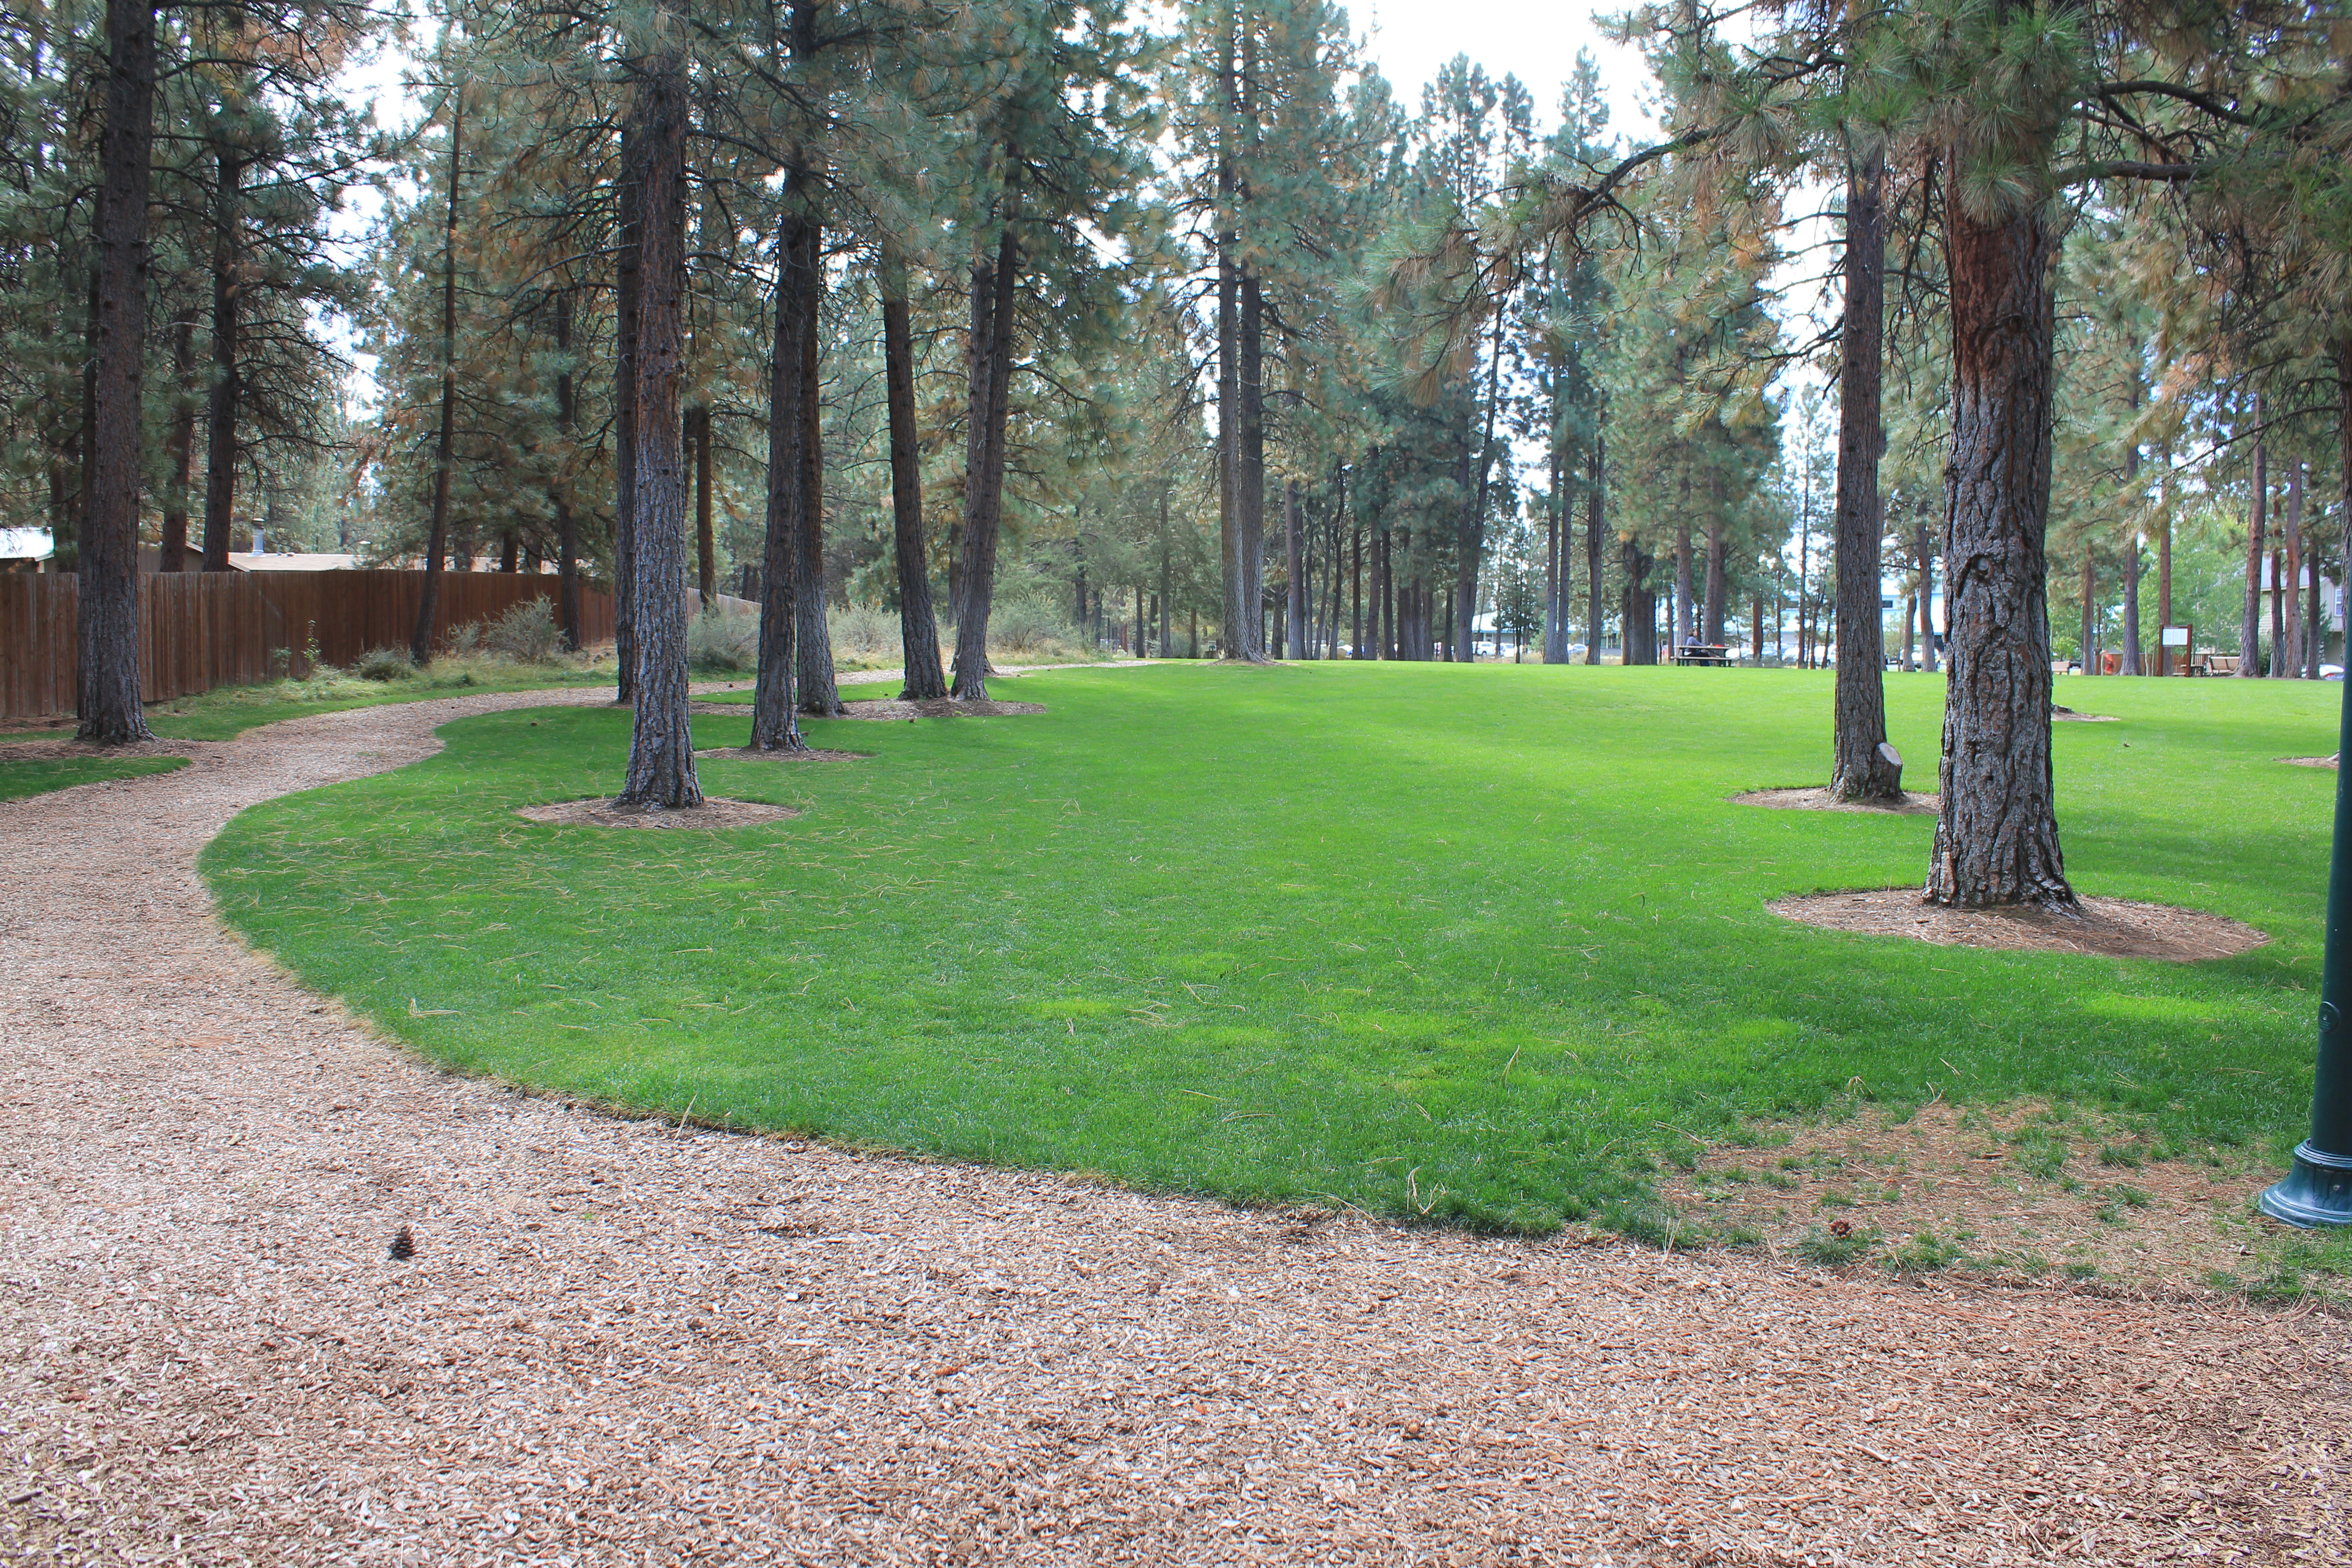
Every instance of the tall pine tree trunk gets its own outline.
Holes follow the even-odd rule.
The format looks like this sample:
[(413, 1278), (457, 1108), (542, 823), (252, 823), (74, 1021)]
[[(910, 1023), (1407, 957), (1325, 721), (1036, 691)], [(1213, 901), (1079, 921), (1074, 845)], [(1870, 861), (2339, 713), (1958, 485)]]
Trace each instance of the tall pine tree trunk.
[(1293, 478), (1286, 483), (1284, 500), (1286, 574), (1285, 614), (1286, 635), (1284, 657), (1293, 660), (1304, 660), (1307, 655), (1308, 630), (1307, 610), (1307, 598), (1297, 481)]
[(684, 583), (687, 490), (677, 402), (683, 363), (687, 76), (681, 57), (667, 53), (646, 60), (636, 86), (632, 112), (643, 150), (638, 171), (642, 241), (636, 365), (637, 518), (635, 580), (627, 586), (635, 604), (638, 654), (632, 744), (619, 806), (654, 810), (693, 807), (703, 802), (691, 747)]
[(1708, 556), (1705, 579), (1702, 641), (1711, 646), (1726, 645), (1726, 601), (1727, 587), (1724, 557), (1726, 529), (1722, 511), (1723, 497), (1717, 495), (1717, 510), (1710, 516), (1706, 531)]
[(1915, 534), (1915, 555), (1919, 570), (1919, 616), (1922, 637), (1921, 668), (1931, 673), (1938, 669), (1939, 658), (1937, 629), (1934, 623), (1933, 608), (1937, 555), (1932, 532), (1924, 520), (1916, 527)]
[(1605, 440), (1596, 432), (1591, 458), (1591, 477), (1586, 542), (1588, 635), (1584, 663), (1596, 667), (1600, 662), (1604, 624), (1604, 552)]
[(452, 104), (445, 229), (443, 296), (440, 346), (441, 388), (432, 508), (425, 564), (425, 578), (410, 646), (412, 662), (421, 668), (428, 659), (437, 611), (443, 556), (447, 545), (450, 495), (454, 460), (456, 270), (455, 256), (464, 115), (461, 88)]
[[(1673, 610), (1671, 635), (1675, 647), (1696, 641), (1696, 629), (1692, 616), (1694, 568), (1691, 530), (1686, 521), (1677, 522), (1674, 542)], [(1682, 517), (1688, 517), (1688, 482), (1685, 475), (1682, 487), (1682, 506), (1678, 509)]]
[(971, 342), (968, 356), (966, 491), (962, 530), (963, 567), (956, 612), (957, 637), (951, 696), (963, 700), (987, 700), (987, 635), (992, 605), (1006, 460), (1013, 328), (1020, 254), (1010, 193), (996, 255), (978, 260), (972, 268)]
[(846, 712), (838, 692), (827, 622), (828, 601), (824, 555), (825, 472), (822, 439), (822, 226), (817, 217), (807, 219), (805, 242), (812, 255), (810, 276), (819, 281), (800, 300), (804, 318), (798, 335), (801, 348), (802, 489), (798, 513), (795, 657), (800, 712), (807, 716), (830, 717)]
[(1259, 279), (1246, 264), (1239, 279), (1239, 297), (1236, 389), (1239, 404), (1239, 441), (1236, 490), (1244, 602), (1252, 608), (1246, 623), (1253, 634), (1244, 657), (1261, 663), (1270, 657), (1256, 611), (1265, 605), (1265, 425), (1263, 383), (1263, 300)]
[[(2321, 552), (2315, 541), (2306, 539), (2303, 554), (2306, 568), (2306, 588), (2304, 597), (2305, 615), (2304, 618), (2302, 679), (2317, 680), (2321, 660)], [(2299, 459), (2291, 473), (2290, 506), (2299, 519), (2302, 511), (2305, 465)]]
[[(2260, 656), (2262, 570), (2265, 548), (2267, 486), (2266, 441), (2258, 434), (2253, 450), (2251, 506), (2244, 605), (2241, 626), (2239, 677), (2251, 678), (2261, 676)], [(2263, 421), (2263, 398), (2257, 393), (2253, 402), (2253, 424), (2258, 431)]]
[(206, 469), (203, 546), (204, 571), (228, 571), (237, 463), (236, 426), (241, 398), (240, 370), (243, 269), (243, 219), (240, 187), (246, 162), (236, 149), (225, 142), (216, 148), (211, 262), (213, 375), (207, 400)]
[(2099, 674), (2097, 664), (2096, 584), (2095, 559), (2086, 542), (2083, 560), (2079, 600), (2080, 612), (2079, 647), (2084, 674), (2088, 677)]
[(614, 602), (617, 706), (633, 703), (636, 693), (637, 642), (634, 584), (636, 575), (637, 497), (637, 362), (640, 331), (644, 218), (641, 135), (632, 115), (620, 138), (615, 272), (614, 434)]
[(1452, 623), (1459, 630), (1454, 639), (1454, 657), (1459, 662), (1475, 662), (1476, 640), (1474, 629), (1495, 446), (1495, 431), (1500, 401), (1499, 376), (1507, 300), (1497, 302), (1488, 356), (1488, 374), (1483, 433), (1476, 458), (1477, 467), (1456, 539), (1456, 571)]
[(807, 175), (794, 164), (784, 189), (787, 209), (779, 228), (775, 320), (769, 371), (769, 436), (759, 642), (750, 747), (753, 750), (795, 752), (807, 750), (796, 722), (794, 641), (798, 628), (799, 515), (803, 503), (805, 468), (799, 452), (804, 428), (802, 332), (808, 320), (803, 296), (821, 287), (814, 237), (796, 203)]
[(153, 0), (109, 0), (97, 230), (100, 321), (95, 356), (91, 437), (84, 456), (90, 474), (78, 558), (78, 740), (114, 744), (150, 738), (142, 706), (137, 528), (142, 481), (142, 369), (149, 266), (148, 223), (156, 65)]
[(183, 313), (174, 321), (173, 332), (173, 405), (166, 437), (166, 488), (163, 504), (160, 570), (170, 574), (185, 571), (188, 542), (189, 500), (193, 473), (196, 404), (194, 390), (195, 368), (193, 313)]
[[(1240, 433), (1238, 351), (1239, 323), (1239, 272), (1232, 255), (1235, 236), (1220, 235), (1217, 290), (1218, 422), (1216, 444), (1223, 631), (1219, 639), (1221, 658), (1246, 660), (1251, 642), (1242, 628), (1255, 622), (1255, 613), (1246, 596), (1247, 573), (1244, 564), (1239, 501)], [(1220, 184), (1230, 186), (1231, 174), (1221, 165)]]
[(1880, 611), (1880, 545), (1884, 523), (1878, 469), (1885, 441), (1882, 417), (1885, 261), (1884, 156), (1874, 151), (1850, 162), (1843, 260), (1843, 293), (1840, 356), (1840, 420), (1834, 525), (1837, 626), (1832, 796), (1841, 800), (1887, 800), (1901, 795), (1901, 761), (1887, 741), (1885, 715), (1883, 630)]
[(929, 576), (920, 489), (919, 434), (915, 411), (910, 311), (903, 261), (885, 249), (881, 306), (896, 563), (902, 631), (903, 700), (935, 700), (947, 695)]
[(702, 614), (716, 614), (717, 576), (712, 492), (714, 463), (711, 413), (708, 406), (698, 406), (689, 411), (688, 418), (693, 433), (695, 472), (695, 493), (694, 505), (698, 606)]
[[(559, 585), (559, 617), (565, 651), (577, 653), (582, 646), (583, 606), (578, 563), (579, 545), (577, 521), (568, 475), (551, 484), (551, 499), (556, 520)], [(569, 289), (558, 294), (555, 302), (555, 332), (558, 359), (556, 391), (558, 432), (567, 454), (574, 438), (577, 415), (572, 346), (573, 304)]]
[(2189, 658), (2193, 650), (2184, 647), (2178, 658), (2163, 644), (2161, 629), (2173, 624), (2171, 554), (2172, 521), (2171, 514), (2173, 475), (2168, 445), (2159, 447), (2158, 542), (2158, 614), (2159, 627), (2157, 654), (2157, 673), (2162, 677), (2180, 674), (2180, 662)]
[(2076, 900), (2064, 875), (2055, 814), (2051, 739), (2051, 676), (2045, 543), (2052, 464), (2054, 324), (2053, 277), (2059, 238), (2041, 207), (1985, 220), (1972, 214), (1954, 181), (1945, 203), (1953, 367), (1953, 437), (1948, 457), (1945, 563), (1950, 638), (1938, 822), (1924, 894), (1932, 901), (1961, 906), (2032, 905), (2071, 911)]

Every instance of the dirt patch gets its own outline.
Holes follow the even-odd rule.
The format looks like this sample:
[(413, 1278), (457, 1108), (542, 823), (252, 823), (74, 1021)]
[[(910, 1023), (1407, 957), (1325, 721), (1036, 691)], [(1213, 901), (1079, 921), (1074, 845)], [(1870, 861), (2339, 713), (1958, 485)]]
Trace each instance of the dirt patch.
[(2065, 1276), (2173, 1291), (2192, 1281), (2225, 1289), (2256, 1269), (2266, 1229), (2252, 1210), (2254, 1196), (2279, 1174), (2237, 1149), (2171, 1145), (2144, 1131), (2082, 1109), (2063, 1114), (2038, 1102), (1991, 1108), (1934, 1103), (1911, 1115), (1844, 1106), (1834, 1121), (1760, 1128), (1745, 1146), (1710, 1145), (1691, 1170), (1670, 1173), (1660, 1189), (1695, 1236), (1743, 1241), (1818, 1261), (1866, 1263), (1915, 1270), (1951, 1268), (2012, 1279)]
[(1943, 945), (2152, 958), (2187, 962), (2236, 955), (2268, 942), (2266, 933), (2225, 917), (2168, 906), (2105, 898), (2083, 898), (2080, 916), (2069, 916), (2035, 909), (1957, 909), (1926, 903), (1915, 887), (1835, 892), (1783, 898), (1767, 906), (1783, 918), (1827, 929), (1910, 938)]
[(1833, 811), (1875, 815), (1936, 815), (1939, 809), (1939, 795), (1907, 794), (1893, 802), (1840, 800), (1823, 787), (1790, 787), (1751, 791), (1727, 797), (1731, 803), (1774, 809)]
[(805, 748), (799, 751), (759, 750), (747, 747), (703, 749), (693, 753), (698, 757), (780, 763), (812, 762), (845, 762), (869, 759), (872, 754), (849, 751), (817, 748)]
[[(914, 700), (853, 700), (845, 704), (845, 711), (835, 717), (861, 721), (911, 721), (918, 719), (1024, 715), (1045, 712), (1045, 704), (1015, 701), (965, 701), (950, 699)], [(690, 705), (690, 712), (703, 716), (749, 718), (751, 711), (750, 704), (698, 702)]]
[(536, 822), (553, 825), (637, 829), (692, 829), (722, 830), (763, 825), (794, 818), (802, 814), (794, 808), (726, 798), (707, 798), (701, 805), (689, 808), (616, 807), (609, 798), (593, 797), (518, 809), (517, 815)]
[(2095, 722), (2116, 722), (2120, 721), (2114, 716), (2098, 715), (2080, 712), (2063, 706), (2053, 704), (2051, 712), (2053, 721)]
[(2325, 756), (2305, 756), (2286, 757), (2276, 760), (2293, 765), (2334, 770), (2338, 767), (2338, 758), (2334, 755)]
[(1044, 713), (1046, 710), (1043, 703), (991, 700), (971, 701), (946, 699), (914, 700), (892, 700), (849, 702), (843, 717), (856, 720), (902, 721), (921, 718), (948, 718), (975, 716), (1008, 716)]

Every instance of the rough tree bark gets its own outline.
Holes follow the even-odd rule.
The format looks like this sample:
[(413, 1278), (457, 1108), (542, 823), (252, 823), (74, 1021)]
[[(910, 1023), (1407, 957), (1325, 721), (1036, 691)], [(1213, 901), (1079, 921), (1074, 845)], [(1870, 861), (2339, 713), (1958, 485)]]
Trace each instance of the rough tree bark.
[(1878, 470), (1885, 439), (1882, 417), (1885, 257), (1884, 156), (1874, 151), (1850, 161), (1843, 257), (1843, 293), (1840, 355), (1840, 426), (1833, 528), (1837, 618), (1832, 796), (1843, 800), (1888, 800), (1901, 796), (1901, 759), (1888, 742), (1885, 720), (1883, 627), (1880, 614), (1880, 547), (1884, 523)]
[[(1671, 635), (1675, 647), (1696, 641), (1696, 628), (1692, 616), (1694, 572), (1691, 531), (1686, 521), (1676, 523), (1674, 549), (1673, 609)], [(1685, 478), (1682, 491), (1681, 516), (1688, 516), (1688, 485)]]
[(1236, 391), (1239, 406), (1238, 429), (1239, 444), (1235, 487), (1244, 604), (1251, 610), (1245, 620), (1251, 638), (1242, 657), (1262, 663), (1270, 657), (1256, 611), (1265, 605), (1265, 425), (1263, 375), (1263, 303), (1260, 281), (1245, 264), (1239, 278), (1239, 297)]
[(1483, 564), (1483, 548), (1495, 450), (1495, 433), (1500, 400), (1499, 375), (1507, 300), (1497, 301), (1488, 355), (1488, 374), (1483, 432), (1476, 459), (1478, 467), (1456, 537), (1456, 569), (1452, 623), (1463, 632), (1454, 639), (1454, 656), (1458, 662), (1475, 662), (1476, 639), (1474, 630), (1479, 574)]
[[(2318, 679), (2322, 644), (2321, 599), (2322, 587), (2321, 553), (2315, 542), (2307, 541), (2304, 552), (2307, 581), (2305, 597), (2302, 679)], [(2292, 473), (2290, 503), (2296, 516), (2301, 517), (2305, 465), (2299, 460)]]
[[(2173, 624), (2171, 555), (2172, 522), (2171, 519), (2172, 466), (2168, 446), (2159, 447), (2158, 542), (2158, 612), (2159, 629), (2157, 654), (2157, 674), (2168, 677), (2179, 673), (2174, 657), (2162, 642), (2162, 628)], [(2181, 657), (2185, 658), (2190, 650), (2184, 648)]]
[(185, 570), (188, 541), (188, 506), (193, 472), (196, 402), (194, 391), (195, 366), (193, 314), (183, 313), (174, 321), (173, 332), (173, 405), (166, 437), (166, 488), (163, 502), (160, 570), (170, 574)]
[(1938, 821), (1924, 895), (1932, 902), (1967, 906), (2027, 904), (2072, 912), (2076, 899), (2064, 876), (2054, 805), (2051, 739), (2051, 678), (2045, 542), (2052, 458), (2054, 310), (2052, 276), (2060, 240), (2048, 214), (2039, 207), (1986, 219), (1972, 214), (1954, 182), (1945, 206), (1952, 330), (1953, 433), (1948, 469), (1945, 566), (1950, 637)]
[(682, 373), (687, 82), (683, 59), (665, 53), (645, 62), (632, 110), (644, 153), (638, 169), (642, 242), (636, 353), (637, 531), (634, 580), (626, 585), (635, 605), (638, 653), (632, 743), (624, 788), (614, 805), (638, 810), (683, 809), (703, 802), (690, 738), (683, 578), (687, 493), (677, 397)]
[(452, 106), (445, 223), (444, 277), (440, 345), (441, 393), (436, 450), (434, 491), (425, 563), (425, 577), (410, 645), (411, 661), (421, 668), (428, 659), (437, 611), (443, 558), (446, 549), (454, 455), (456, 279), (455, 246), (457, 225), (460, 167), (464, 119), (463, 91), (458, 89)]
[(1584, 663), (1596, 666), (1600, 663), (1604, 619), (1604, 494), (1605, 442), (1597, 432), (1591, 456), (1591, 479), (1586, 542), (1588, 634)]
[[(2143, 500), (2139, 482), (2140, 455), (2137, 439), (2126, 441), (2124, 458), (2126, 495), (2134, 515), (2125, 531), (2124, 638), (2121, 674), (2135, 676), (2143, 675), (2139, 594), (2141, 541), (2138, 514)], [(2130, 384), (2129, 406), (2136, 411), (2140, 405), (2140, 386), (2136, 368)]]
[(150, 739), (141, 701), (137, 525), (142, 482), (142, 367), (149, 266), (148, 224), (156, 52), (153, 0), (108, 0), (106, 21), (108, 41), (97, 230), (100, 313), (95, 356), (91, 438), (84, 456), (89, 477), (78, 550), (78, 740), (110, 744)]
[(241, 187), (245, 161), (234, 145), (224, 141), (216, 149), (211, 263), (213, 374), (207, 399), (206, 468), (203, 543), (203, 570), (228, 571), (236, 471), (236, 423), (241, 396), (239, 368), (243, 266)]
[(2302, 537), (2302, 462), (2289, 465), (2283, 520), (2284, 574), (2278, 581), (2274, 601), (2280, 607), (2274, 623), (2278, 628), (2278, 643), (2284, 650), (2278, 672), (2282, 679), (2301, 679), (2304, 661), (2304, 620), (2301, 603), (2304, 543)]
[[(803, 316), (798, 338), (801, 349), (802, 488), (798, 511), (795, 655), (799, 708), (803, 716), (835, 717), (846, 711), (838, 692), (829, 636), (824, 546), (825, 475), (821, 426), (822, 398), (820, 314), (824, 290), (819, 287), (810, 289), (801, 301)], [(806, 222), (813, 277), (822, 257), (822, 226), (813, 215)], [(795, 9), (813, 17), (813, 6)]]
[(1293, 660), (1304, 660), (1307, 656), (1307, 592), (1297, 480), (1294, 478), (1286, 481), (1284, 493), (1286, 577), (1286, 632), (1285, 657)]
[[(551, 483), (551, 500), (556, 521), (559, 583), (559, 617), (565, 651), (577, 653), (582, 646), (583, 608), (578, 562), (579, 548), (577, 521), (567, 475), (560, 475)], [(572, 438), (577, 414), (572, 347), (573, 305), (569, 289), (558, 294), (555, 300), (555, 333), (558, 360), (556, 384), (556, 416), (560, 440), (567, 450)]]
[(637, 533), (637, 359), (640, 331), (644, 215), (641, 163), (644, 151), (637, 127), (632, 122), (624, 125), (619, 155), (615, 279), (614, 428), (614, 637), (616, 658), (616, 706), (635, 701), (637, 658), (635, 608), (630, 586), (636, 577), (635, 543)]
[(914, 396), (910, 311), (904, 262), (886, 249), (883, 258), (881, 309), (896, 563), (902, 628), (903, 699), (918, 700), (943, 699), (947, 694), (931, 587), (922, 510), (919, 438)]
[(816, 276), (817, 254), (811, 227), (792, 200), (805, 175), (796, 169), (787, 176), (787, 210), (779, 228), (775, 320), (769, 372), (769, 437), (759, 646), (750, 748), (763, 751), (800, 752), (807, 749), (796, 721), (794, 640), (798, 627), (799, 514), (803, 502), (805, 469), (799, 452), (804, 424), (802, 332), (808, 317), (802, 296), (821, 285)]
[(981, 258), (972, 267), (971, 339), (968, 353), (966, 489), (962, 530), (963, 566), (956, 611), (957, 635), (951, 696), (961, 700), (986, 700), (989, 667), (986, 642), (992, 604), (1006, 458), (1007, 422), (1015, 289), (1020, 254), (1010, 194), (995, 256)]
[(688, 417), (693, 435), (695, 472), (695, 493), (694, 505), (698, 605), (703, 614), (715, 612), (717, 585), (712, 487), (714, 464), (711, 414), (708, 406), (698, 406), (689, 411)]

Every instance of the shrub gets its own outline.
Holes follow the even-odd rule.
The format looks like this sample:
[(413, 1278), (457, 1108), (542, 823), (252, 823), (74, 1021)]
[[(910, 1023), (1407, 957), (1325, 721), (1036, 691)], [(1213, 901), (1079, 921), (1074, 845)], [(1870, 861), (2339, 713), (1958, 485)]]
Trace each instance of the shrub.
[(535, 596), (513, 605), (504, 613), (481, 624), (480, 642), (488, 652), (520, 662), (533, 664), (553, 663), (562, 648), (562, 633), (547, 598)]
[(688, 657), (690, 665), (698, 669), (720, 673), (734, 673), (756, 669), (758, 658), (759, 618), (756, 615), (730, 614), (723, 608), (695, 616), (688, 627)]
[(904, 652), (898, 615), (876, 605), (853, 605), (828, 611), (828, 627), (832, 646), (838, 658), (852, 660), (887, 657), (894, 660)]
[(379, 647), (364, 653), (352, 667), (352, 673), (362, 679), (382, 682), (412, 679), (418, 673), (406, 650), (391, 647)]
[(1068, 622), (1057, 599), (1032, 593), (1013, 597), (992, 605), (988, 630), (992, 650), (1018, 654), (1074, 654), (1087, 646), (1086, 635)]

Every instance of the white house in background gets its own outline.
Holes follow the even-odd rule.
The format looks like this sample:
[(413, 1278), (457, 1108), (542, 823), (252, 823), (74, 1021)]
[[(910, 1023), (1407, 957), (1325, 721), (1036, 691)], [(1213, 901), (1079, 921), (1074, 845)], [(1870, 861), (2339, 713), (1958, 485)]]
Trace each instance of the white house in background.
[(38, 570), (40, 563), (50, 561), (55, 553), (53, 531), (44, 528), (0, 528), (0, 571)]
[[(2323, 574), (2321, 581), (2321, 602), (2326, 618), (2326, 627), (2330, 632), (2341, 632), (2345, 624), (2345, 596), (2341, 586)], [(2263, 599), (2262, 613), (2265, 637), (2271, 613), (2270, 600), (2279, 592), (2273, 574), (2274, 555), (2267, 553), (2262, 559), (2260, 590)], [(2293, 589), (2308, 592), (2307, 568), (2305, 574), (2299, 577)], [(2144, 579), (2143, 593), (2147, 593), (2147, 584)]]

